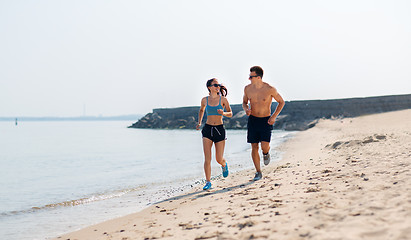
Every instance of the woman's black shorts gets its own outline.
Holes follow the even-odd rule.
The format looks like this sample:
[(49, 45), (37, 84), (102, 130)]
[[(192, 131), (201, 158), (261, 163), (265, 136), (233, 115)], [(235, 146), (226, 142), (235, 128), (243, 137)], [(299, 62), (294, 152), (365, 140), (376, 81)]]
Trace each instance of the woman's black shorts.
[(263, 141), (268, 142), (270, 142), (271, 138), (271, 131), (273, 130), (273, 126), (269, 124), (268, 123), (269, 116), (260, 118), (261, 117), (257, 117), (250, 115), (248, 119), (247, 127), (248, 131), (247, 132), (247, 142), (250, 143), (258, 143)]
[(212, 126), (214, 125), (205, 124), (202, 130), (202, 136), (209, 139), (215, 143), (225, 140), (226, 140), (226, 132), (223, 125), (222, 124), (220, 125)]

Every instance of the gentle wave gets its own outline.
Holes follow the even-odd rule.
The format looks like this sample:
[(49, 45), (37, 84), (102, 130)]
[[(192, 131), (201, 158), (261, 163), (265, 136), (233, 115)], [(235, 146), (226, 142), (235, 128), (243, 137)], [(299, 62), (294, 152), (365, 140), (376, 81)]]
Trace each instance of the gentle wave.
[(0, 217), (4, 217), (13, 216), (21, 214), (31, 213), (43, 210), (55, 208), (60, 207), (71, 207), (90, 203), (100, 201), (106, 200), (114, 198), (118, 198), (122, 196), (131, 192), (141, 191), (141, 190), (146, 188), (148, 186), (139, 186), (139, 187), (120, 190), (114, 191), (109, 193), (105, 193), (93, 194), (92, 196), (78, 199), (71, 200), (55, 203), (48, 204), (41, 206), (36, 206), (29, 209), (14, 211), (4, 212), (0, 213)]

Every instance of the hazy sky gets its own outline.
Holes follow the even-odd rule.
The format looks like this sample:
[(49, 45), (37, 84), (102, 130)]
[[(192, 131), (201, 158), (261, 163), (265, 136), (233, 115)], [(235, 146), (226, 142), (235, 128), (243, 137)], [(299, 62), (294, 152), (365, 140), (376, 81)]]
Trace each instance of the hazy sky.
[(224, 0), (208, 1), (152, 0), (146, 1), (58, 0), (0, 0), (0, 117), (11, 116), (82, 116), (85, 105), (86, 115), (99, 115), (146, 114), (154, 108), (189, 106), (198, 106), (202, 97), (208, 94), (205, 84), (206, 80), (215, 77), (227, 86), (229, 93), (228, 98), (231, 104), (241, 104), (244, 86), (248, 83), (249, 68), (254, 65), (261, 65), (265, 71), (264, 80), (275, 86), (285, 100), (327, 99), (402, 94), (411, 93), (411, 1), (384, 0), (296, 1), (258, 1)]

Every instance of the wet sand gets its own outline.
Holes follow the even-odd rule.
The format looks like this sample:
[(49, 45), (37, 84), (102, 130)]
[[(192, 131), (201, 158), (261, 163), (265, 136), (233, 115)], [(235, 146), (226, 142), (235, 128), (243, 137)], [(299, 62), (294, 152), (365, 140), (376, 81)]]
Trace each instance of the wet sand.
[[(282, 160), (263, 167), (263, 179), (253, 182), (254, 171), (250, 170), (232, 174), (227, 178), (213, 181), (213, 189), (204, 192), (200, 187), (191, 192), (156, 204), (140, 212), (112, 220), (61, 236), (55, 239), (117, 239), (121, 240), (142, 239), (322, 239), (332, 240), (343, 239), (367, 239), (380, 240), (395, 239), (402, 240), (411, 239), (411, 110), (406, 110), (358, 117), (332, 120), (322, 120), (313, 128), (299, 133), (276, 150), (285, 152)], [(227, 159), (230, 163), (236, 159)]]

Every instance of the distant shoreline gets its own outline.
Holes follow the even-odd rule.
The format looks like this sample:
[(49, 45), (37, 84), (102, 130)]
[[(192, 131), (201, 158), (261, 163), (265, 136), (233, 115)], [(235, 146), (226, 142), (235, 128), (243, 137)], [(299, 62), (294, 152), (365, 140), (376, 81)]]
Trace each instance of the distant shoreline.
[(109, 116), (105, 117), (101, 116), (92, 116), (70, 117), (0, 117), (0, 121), (17, 121), (30, 121), (126, 121), (131, 120), (129, 121), (134, 121), (138, 120), (144, 116), (144, 115), (137, 114), (135, 115), (131, 115)]
[[(411, 94), (403, 95), (375, 96), (374, 97), (354, 98), (318, 100), (287, 101), (280, 115), (277, 118), (273, 129), (280, 129), (290, 131), (296, 131), (309, 129), (316, 125), (320, 119), (330, 119), (352, 117), (407, 109), (411, 109)], [(130, 126), (130, 128), (163, 129), (194, 129), (197, 124), (197, 119), (199, 106), (193, 106), (191, 107), (169, 108), (161, 108), (155, 109)], [(233, 114), (233, 118), (224, 118), (224, 124), (227, 129), (246, 129), (248, 118), (243, 109), (241, 104), (232, 104), (231, 107)], [(271, 108), (273, 112), (276, 107), (277, 103), (273, 102)], [(202, 121), (206, 123), (206, 115)]]

